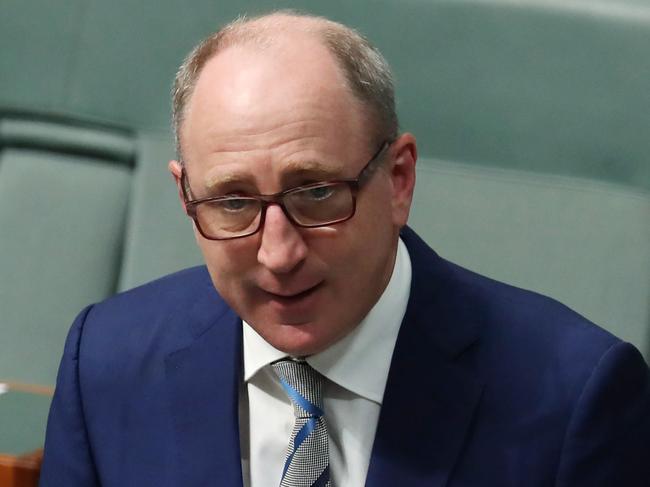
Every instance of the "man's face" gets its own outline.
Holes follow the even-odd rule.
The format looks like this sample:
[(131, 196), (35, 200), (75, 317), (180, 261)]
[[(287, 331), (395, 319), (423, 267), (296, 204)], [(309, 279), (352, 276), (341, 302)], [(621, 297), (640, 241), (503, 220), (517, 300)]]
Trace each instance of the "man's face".
[[(344, 78), (327, 50), (311, 38), (302, 38), (261, 50), (254, 47), (229, 47), (208, 62), (202, 71), (189, 104), (181, 138), (193, 198), (230, 194), (270, 194), (315, 181), (355, 177), (379, 146), (370, 137), (369, 123), (358, 101), (346, 90)], [(224, 299), (271, 345), (291, 355), (309, 355), (323, 350), (350, 332), (369, 311), (383, 291), (392, 273), (398, 230), (406, 221), (413, 186), (414, 142), (410, 139), (393, 145), (387, 154), (385, 164), (358, 193), (356, 215), (346, 222), (319, 228), (299, 228), (291, 224), (277, 204), (268, 206), (264, 226), (253, 236), (224, 241), (211, 241), (194, 232), (215, 286)], [(169, 166), (176, 177), (180, 169), (172, 162)]]

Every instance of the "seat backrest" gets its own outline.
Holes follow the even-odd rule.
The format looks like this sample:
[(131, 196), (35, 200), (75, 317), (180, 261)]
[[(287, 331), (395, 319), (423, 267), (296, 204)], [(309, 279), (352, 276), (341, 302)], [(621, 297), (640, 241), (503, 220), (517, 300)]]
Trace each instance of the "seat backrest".
[(128, 289), (182, 268), (200, 264), (202, 260), (193, 236), (191, 221), (184, 215), (173, 180), (166, 167), (166, 162), (174, 156), (173, 137), (165, 133), (139, 133), (136, 141), (137, 151), (137, 168), (134, 175), (123, 257), (118, 285), (119, 290)]
[(44, 384), (53, 384), (61, 350), (62, 340), (72, 320), (81, 308), (114, 292), (119, 273), (123, 242), (123, 230), (128, 210), (134, 149), (132, 138), (128, 133), (87, 128), (50, 121), (32, 121), (5, 116), (0, 119), (0, 328), (2, 332), (0, 343), (0, 379), (4, 380)]
[(442, 256), (490, 277), (554, 297), (615, 334), (639, 347), (650, 361), (650, 194), (624, 186), (586, 179), (460, 164), (428, 159), (420, 165), (414, 203), (410, 222)]
[[(418, 136), (421, 155), (437, 159), (605, 180), (650, 190), (649, 140), (647, 129), (650, 125), (650, 58), (646, 52), (650, 41), (650, 4), (642, 0), (437, 0), (321, 2), (316, 0), (298, 0), (290, 6), (328, 16), (359, 28), (380, 48), (394, 68), (397, 85), (397, 100), (402, 126)], [(123, 124), (134, 129), (166, 133), (169, 125), (168, 93), (173, 76), (184, 55), (202, 37), (241, 13), (253, 14), (286, 4), (261, 5), (255, 0), (225, 2), (194, 0), (190, 9), (184, 0), (148, 1), (115, 0), (108, 2), (26, 0), (5, 2), (0, 20), (0, 80), (0, 106)]]

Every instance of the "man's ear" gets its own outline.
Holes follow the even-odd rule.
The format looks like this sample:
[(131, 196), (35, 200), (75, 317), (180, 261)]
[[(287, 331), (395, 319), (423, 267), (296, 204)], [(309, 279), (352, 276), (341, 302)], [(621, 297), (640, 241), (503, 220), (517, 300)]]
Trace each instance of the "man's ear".
[(392, 160), (390, 167), (390, 177), (392, 184), (392, 196), (393, 222), (399, 228), (403, 227), (407, 222), (412, 201), (416, 177), (415, 169), (417, 157), (417, 150), (415, 137), (409, 133), (404, 133), (397, 138), (391, 146), (390, 152)]
[(177, 188), (178, 195), (184, 212), (186, 212), (185, 200), (184, 198), (181, 179), (183, 170), (181, 165), (179, 161), (174, 160), (170, 160), (168, 164), (168, 168), (176, 184)]

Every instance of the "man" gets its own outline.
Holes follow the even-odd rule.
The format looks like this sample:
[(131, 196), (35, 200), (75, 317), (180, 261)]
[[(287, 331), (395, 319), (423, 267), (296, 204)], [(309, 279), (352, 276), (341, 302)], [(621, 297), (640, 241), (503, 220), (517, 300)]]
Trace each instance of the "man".
[(296, 485), (377, 486), (650, 486), (650, 373), (639, 352), (554, 301), (483, 278), (441, 259), (406, 226), (415, 180), (416, 143), (411, 134), (398, 134), (390, 72), (382, 56), (354, 31), (324, 19), (281, 12), (247, 21), (238, 20), (203, 42), (189, 56), (176, 77), (174, 111), (179, 160), (169, 163), (185, 211), (194, 221), (195, 235), (208, 267), (185, 270), (85, 309), (74, 323), (66, 344), (49, 421), (41, 486), (292, 486)]

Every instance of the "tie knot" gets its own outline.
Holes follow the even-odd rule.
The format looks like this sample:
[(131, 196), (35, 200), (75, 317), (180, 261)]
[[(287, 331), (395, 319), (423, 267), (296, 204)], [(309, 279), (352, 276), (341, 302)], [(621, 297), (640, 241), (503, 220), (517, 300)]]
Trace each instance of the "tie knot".
[(294, 415), (299, 418), (310, 417), (319, 417), (323, 415), (322, 395), (323, 377), (308, 364), (304, 361), (288, 359), (283, 359), (272, 364), (272, 368), (278, 377), (285, 391), (288, 395), (293, 405)]

